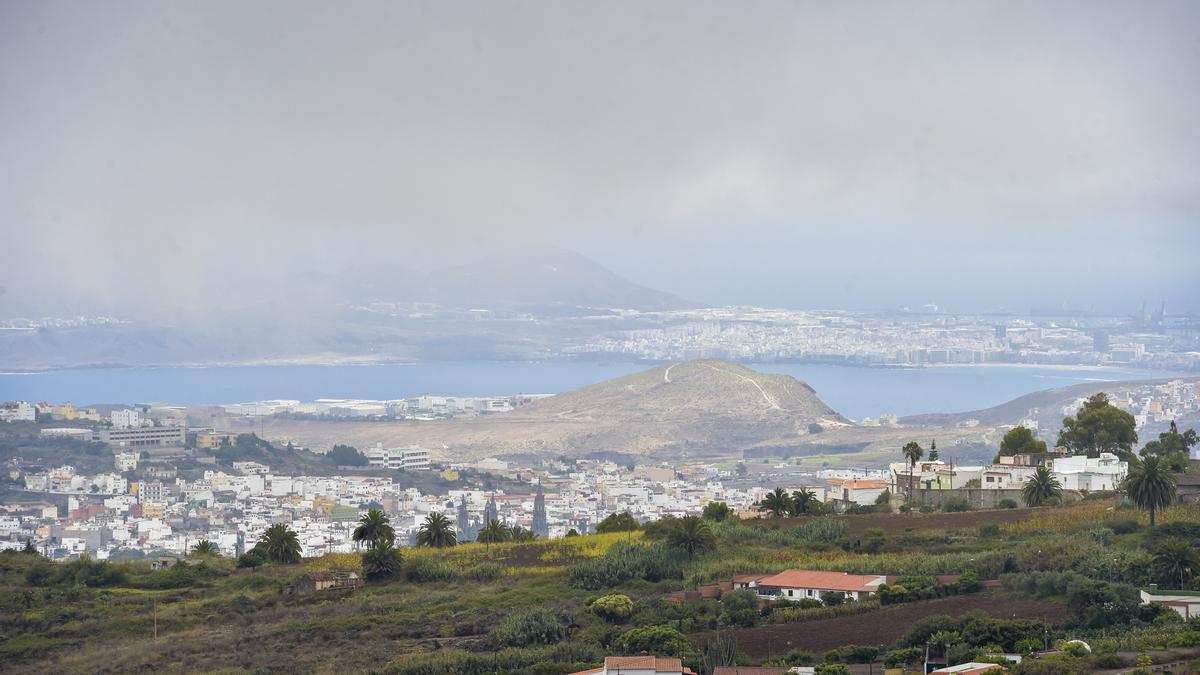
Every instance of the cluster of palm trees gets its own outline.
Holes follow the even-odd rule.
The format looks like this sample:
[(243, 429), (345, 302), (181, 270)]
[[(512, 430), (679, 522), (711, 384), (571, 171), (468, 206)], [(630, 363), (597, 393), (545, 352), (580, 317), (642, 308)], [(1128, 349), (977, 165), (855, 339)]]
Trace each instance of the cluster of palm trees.
[(492, 519), (479, 532), (476, 541), (484, 543), (489, 549), (491, 543), (513, 542), (526, 542), (533, 541), (536, 537), (535, 533), (518, 525), (509, 526), (496, 519)]
[(802, 488), (789, 494), (786, 490), (778, 487), (768, 494), (755, 506), (761, 511), (776, 517), (805, 515), (822, 513), (824, 507), (813, 491)]

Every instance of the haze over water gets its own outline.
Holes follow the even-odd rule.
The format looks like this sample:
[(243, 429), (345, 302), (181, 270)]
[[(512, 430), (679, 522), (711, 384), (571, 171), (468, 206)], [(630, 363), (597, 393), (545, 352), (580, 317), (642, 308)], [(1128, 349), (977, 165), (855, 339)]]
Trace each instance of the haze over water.
[[(423, 394), (477, 396), (529, 393), (560, 393), (645, 369), (645, 364), (616, 363), (604, 365), (588, 362), (509, 362), (475, 361), (382, 365), (308, 365), (182, 368), (76, 369), (24, 374), (0, 374), (0, 399), (71, 400), (78, 404), (160, 402), (181, 405), (242, 402), (254, 400), (340, 398), (391, 399)], [(855, 420), (887, 413), (902, 415), (935, 412), (959, 412), (994, 406), (1033, 391), (1093, 381), (1148, 379), (1172, 375), (1158, 371), (1043, 367), (977, 366), (927, 368), (875, 368), (786, 363), (747, 364), (760, 371), (789, 374), (810, 384), (824, 401), (840, 413)]]

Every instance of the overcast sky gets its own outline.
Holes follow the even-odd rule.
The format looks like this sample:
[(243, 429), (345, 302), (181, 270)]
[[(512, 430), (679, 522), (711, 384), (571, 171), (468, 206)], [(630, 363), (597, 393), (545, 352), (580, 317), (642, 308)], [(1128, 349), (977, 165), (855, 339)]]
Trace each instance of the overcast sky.
[(541, 243), (576, 249), (633, 280), (701, 302), (826, 307), (889, 307), (934, 302), (957, 309), (1068, 307), (1134, 312), (1142, 301), (1200, 312), (1200, 3), (1194, 2), (608, 2), (74, 2), (0, 0), (0, 287), (0, 313), (46, 306), (57, 296), (204, 303), (238, 283), (289, 271), (391, 261), (424, 267), (485, 255), (504, 243)]

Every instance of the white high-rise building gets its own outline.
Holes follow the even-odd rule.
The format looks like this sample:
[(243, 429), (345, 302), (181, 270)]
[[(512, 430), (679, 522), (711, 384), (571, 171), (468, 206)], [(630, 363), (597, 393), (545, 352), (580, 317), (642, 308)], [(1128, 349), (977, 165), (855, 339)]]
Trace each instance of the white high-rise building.
[(113, 410), (110, 414), (111, 424), (116, 428), (136, 428), (141, 426), (141, 417), (140, 412), (134, 409)]

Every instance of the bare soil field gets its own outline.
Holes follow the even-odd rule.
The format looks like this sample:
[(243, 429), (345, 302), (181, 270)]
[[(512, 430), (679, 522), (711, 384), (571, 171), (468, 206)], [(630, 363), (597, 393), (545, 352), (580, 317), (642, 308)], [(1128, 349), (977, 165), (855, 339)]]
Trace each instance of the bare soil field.
[[(847, 644), (876, 645), (892, 642), (902, 636), (917, 619), (940, 614), (956, 616), (978, 609), (993, 617), (1041, 619), (1050, 623), (1061, 623), (1072, 615), (1063, 603), (1018, 597), (1004, 592), (992, 591), (889, 606), (863, 614), (791, 624), (779, 624), (724, 631), (736, 641), (739, 650), (754, 659), (765, 659), (782, 655), (796, 648), (819, 652)], [(699, 648), (713, 633), (700, 633), (690, 637)]]

